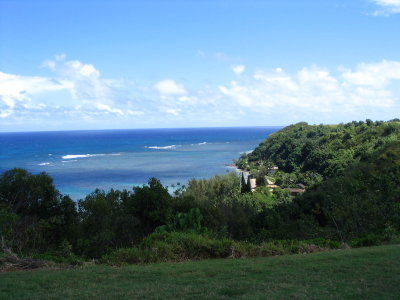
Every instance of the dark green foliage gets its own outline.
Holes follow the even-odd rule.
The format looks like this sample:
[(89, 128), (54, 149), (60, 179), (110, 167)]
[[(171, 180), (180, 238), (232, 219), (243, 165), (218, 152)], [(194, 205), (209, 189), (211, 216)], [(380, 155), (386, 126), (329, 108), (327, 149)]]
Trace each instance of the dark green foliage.
[(75, 204), (68, 196), (63, 196), (55, 189), (51, 177), (44, 173), (33, 175), (22, 169), (12, 169), (2, 174), (0, 178), (0, 205), (3, 217), (12, 221), (1, 235), (7, 240), (9, 246), (21, 251), (41, 251), (52, 248), (57, 247), (66, 239), (72, 238), (75, 234), (75, 227), (77, 220), (77, 216)]
[[(306, 183), (307, 191), (292, 201), (277, 201), (278, 205), (263, 212), (257, 219), (257, 238), (302, 238), (325, 237), (344, 241), (374, 233), (380, 235), (389, 225), (395, 231), (400, 231), (400, 150), (400, 123), (396, 121), (390, 122), (356, 122), (335, 126), (311, 126), (301, 123), (288, 127), (270, 137), (251, 154), (247, 156), (248, 161), (271, 159), (283, 170), (275, 174), (276, 183), (282, 186), (295, 187), (297, 183)], [(275, 199), (279, 198), (282, 192), (278, 189), (274, 192)], [(292, 167), (288, 168), (288, 160)], [(294, 140), (298, 141), (296, 146)]]
[(304, 214), (312, 215), (318, 222), (320, 226), (330, 228), (336, 232), (336, 238), (348, 240), (353, 237), (362, 236), (372, 232), (378, 233), (383, 231), (387, 224), (396, 224), (395, 229), (400, 231), (400, 141), (387, 146), (365, 161), (349, 168), (346, 173), (341, 176), (333, 178), (324, 182), (315, 188), (307, 192), (296, 201)]
[(241, 193), (251, 192), (248, 189), (248, 185), (244, 176), (244, 174), (242, 171), (241, 176), (241, 183), (240, 187), (241, 189)]
[(267, 207), (273, 205), (274, 201), (273, 197), (270, 192), (266, 189), (253, 193), (240, 193), (240, 177), (231, 173), (226, 175), (219, 175), (207, 180), (193, 180), (189, 181), (187, 188), (178, 199), (173, 199), (181, 205), (175, 210), (182, 211), (186, 211), (191, 208), (185, 208), (185, 205), (199, 208), (204, 218), (203, 223), (209, 230), (215, 232), (224, 237), (229, 237), (237, 239), (249, 239), (253, 234), (255, 229), (254, 224), (258, 214)]
[(156, 228), (155, 232), (159, 233), (168, 232), (180, 231), (187, 232), (198, 233), (199, 234), (207, 232), (207, 228), (202, 226), (203, 216), (198, 208), (191, 208), (188, 213), (184, 213), (180, 212), (176, 214), (172, 221), (170, 223)]
[(169, 193), (166, 187), (163, 187), (159, 180), (155, 178), (150, 178), (148, 184), (141, 187), (134, 187), (133, 192), (125, 205), (126, 210), (133, 213), (140, 221), (141, 232), (143, 237), (154, 231), (156, 227), (166, 224), (171, 213), (170, 206), (172, 197)]
[(382, 235), (378, 235), (372, 233), (365, 236), (357, 238), (355, 238), (349, 241), (349, 246), (353, 248), (363, 247), (367, 247), (377, 245), (383, 244), (381, 243), (385, 241), (385, 239)]
[(79, 209), (79, 213), (81, 220), (79, 238), (77, 242), (76, 249), (78, 253), (90, 257), (99, 257), (110, 248), (114, 248), (120, 246), (131, 243), (136, 240), (135, 231), (140, 221), (134, 215), (126, 213), (124, 209), (124, 203), (130, 195), (127, 191), (120, 192), (112, 190), (107, 193), (103, 191), (96, 190), (78, 203)]
[(18, 219), (18, 215), (12, 212), (10, 208), (4, 204), (0, 204), (0, 242), (4, 244), (2, 246), (0, 243), (0, 247), (6, 248), (13, 246), (13, 239), (15, 227), (17, 223)]
[(146, 236), (155, 230), (159, 226), (167, 224), (171, 214), (171, 201), (172, 197), (157, 179), (152, 178), (148, 180), (148, 184), (141, 187), (134, 187), (132, 192), (112, 190), (108, 192), (97, 190), (83, 200), (79, 201), (79, 212), (81, 217), (80, 236), (77, 245), (78, 254), (79, 253), (89, 257), (99, 257), (110, 249), (129, 246), (138, 243)]
[[(271, 135), (251, 153), (238, 159), (238, 165), (245, 166), (249, 169), (256, 167), (265, 162), (271, 162), (279, 167), (279, 169), (287, 173), (294, 173), (298, 175), (308, 171), (316, 173), (326, 178), (341, 175), (349, 164), (365, 159), (388, 143), (399, 140), (400, 134), (400, 122), (394, 120), (387, 122), (373, 122), (367, 119), (367, 122), (355, 122), (337, 125), (323, 125), (311, 126), (304, 122), (289, 126)], [(316, 180), (317, 184), (320, 179)], [(311, 179), (308, 183), (312, 183)]]
[(22, 169), (13, 169), (4, 173), (3, 173), (0, 179), (0, 202), (9, 206), (16, 213), (25, 216), (35, 216), (41, 219), (44, 219), (54, 215), (60, 200), (58, 191), (54, 187), (51, 177), (44, 173), (33, 175)]
[(225, 238), (215, 238), (209, 235), (184, 232), (158, 232), (148, 236), (138, 247), (119, 249), (108, 254), (102, 257), (103, 262), (114, 265), (142, 263), (148, 263), (172, 261), (180, 261), (219, 258), (237, 258), (250, 257), (271, 256), (288, 254), (309, 253), (324, 251), (331, 249), (339, 248), (338, 243), (321, 239), (315, 240), (316, 244), (312, 241), (282, 240), (277, 240), (256, 244), (245, 242), (237, 242), (231, 239)]

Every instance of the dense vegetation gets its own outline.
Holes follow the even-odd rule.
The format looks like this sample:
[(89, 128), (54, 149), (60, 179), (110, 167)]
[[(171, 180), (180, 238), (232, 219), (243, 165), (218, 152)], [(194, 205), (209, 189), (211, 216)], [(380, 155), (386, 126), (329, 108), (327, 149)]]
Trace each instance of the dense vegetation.
[(277, 165), (280, 170), (273, 175), (275, 182), (282, 187), (289, 187), (301, 183), (307, 186), (306, 192), (296, 197), (293, 201), (270, 212), (266, 212), (263, 221), (268, 230), (264, 233), (270, 237), (284, 237), (301, 238), (315, 236), (345, 241), (353, 238), (370, 235), (382, 236), (398, 232), (400, 225), (400, 119), (387, 122), (375, 122), (369, 121), (327, 126), (322, 125), (312, 126), (302, 123), (290, 126), (270, 136), (249, 155), (242, 155), (237, 164), (242, 168), (249, 169), (257, 178), (264, 177), (269, 166)]
[(280, 172), (275, 175), (278, 184), (289, 185), (294, 183), (301, 182), (309, 186), (322, 181), (327, 178), (343, 175), (350, 165), (370, 159), (378, 151), (384, 149), (387, 145), (400, 142), (400, 120), (396, 119), (388, 122), (378, 121), (374, 122), (369, 120), (336, 125), (321, 125), (311, 126), (304, 122), (289, 126), (277, 132), (272, 134), (251, 153), (247, 155), (245, 153), (236, 163), (242, 169), (247, 169), (257, 173), (265, 173), (269, 166), (275, 165), (279, 167)]
[[(76, 203), (56, 190), (48, 174), (31, 174), (21, 169), (12, 169), (0, 175), (0, 239), (1, 245), (0, 260), (11, 252), (24, 256), (76, 263), (84, 259), (94, 259), (112, 264), (186, 260), (193, 259), (260, 256), (321, 251), (330, 248), (371, 245), (396, 240), (400, 232), (400, 123), (398, 119), (388, 122), (373, 122), (368, 120), (333, 126), (312, 126), (302, 123), (290, 126), (270, 136), (249, 155), (244, 155), (237, 161), (237, 165), (250, 171), (259, 184), (255, 192), (251, 192), (244, 178), (235, 174), (219, 175), (207, 180), (190, 180), (186, 186), (178, 185), (172, 195), (157, 179), (151, 178), (146, 185), (128, 190), (96, 191)], [(306, 184), (306, 191), (293, 198), (286, 188), (300, 183)], [(273, 181), (280, 186), (272, 190), (264, 184), (268, 181)], [(274, 174), (268, 174), (269, 169), (276, 165), (280, 170)]]

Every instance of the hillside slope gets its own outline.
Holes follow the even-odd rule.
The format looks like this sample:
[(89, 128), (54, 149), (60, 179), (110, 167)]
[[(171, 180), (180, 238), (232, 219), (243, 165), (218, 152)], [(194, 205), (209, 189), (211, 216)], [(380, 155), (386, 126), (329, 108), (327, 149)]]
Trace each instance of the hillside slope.
[(25, 272), (0, 273), (0, 299), (175, 299), (221, 299), (230, 298), (255, 299), (398, 299), (400, 295), (400, 245), (385, 246), (328, 252), (306, 255), (298, 255), (264, 258), (232, 260), (215, 260), (181, 263), (166, 263), (150, 265), (139, 265), (117, 268), (106, 266), (96, 266), (65, 270), (44, 270)]
[(348, 124), (311, 126), (304, 123), (295, 124), (271, 135), (250, 154), (242, 156), (237, 163), (240, 167), (249, 169), (258, 180), (265, 176), (267, 168), (276, 165), (280, 168), (273, 176), (276, 183), (283, 188), (302, 183), (306, 185), (306, 190), (290, 201), (277, 206), (260, 217), (266, 237), (279, 238), (303, 238), (322, 237), (344, 241), (369, 235), (371, 240), (379, 240), (384, 237), (390, 239), (390, 235), (397, 234), (400, 230), (400, 121), (374, 122), (368, 120), (364, 122), (353, 122)]
[(289, 173), (315, 173), (325, 178), (343, 174), (344, 170), (352, 163), (364, 160), (377, 151), (381, 150), (386, 145), (400, 140), (400, 120), (394, 120), (386, 122), (381, 121), (373, 122), (369, 120), (365, 122), (353, 122), (345, 124), (335, 125), (309, 125), (306, 123), (300, 123), (289, 126), (271, 135), (265, 140), (250, 154), (244, 155), (237, 161), (237, 165), (242, 168), (250, 169), (258, 169), (260, 165), (277, 165), (282, 172)]

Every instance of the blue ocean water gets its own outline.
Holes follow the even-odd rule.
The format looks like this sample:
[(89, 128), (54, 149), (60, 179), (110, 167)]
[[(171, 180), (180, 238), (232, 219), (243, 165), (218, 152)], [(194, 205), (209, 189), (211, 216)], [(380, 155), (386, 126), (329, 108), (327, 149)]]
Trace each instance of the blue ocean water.
[(46, 172), (53, 177), (55, 185), (61, 193), (70, 195), (75, 200), (82, 198), (97, 188), (107, 190), (111, 188), (120, 189), (130, 189), (134, 186), (145, 184), (150, 177), (156, 177), (165, 185), (171, 185), (179, 182), (183, 184), (193, 178), (208, 178), (214, 175), (234, 171), (229, 165), (244, 152), (252, 150), (270, 134), (282, 127), (245, 127), (243, 128), (210, 128), (111, 130), (77, 131), (43, 132), (0, 133), (0, 173), (15, 167), (26, 169), (33, 173)]

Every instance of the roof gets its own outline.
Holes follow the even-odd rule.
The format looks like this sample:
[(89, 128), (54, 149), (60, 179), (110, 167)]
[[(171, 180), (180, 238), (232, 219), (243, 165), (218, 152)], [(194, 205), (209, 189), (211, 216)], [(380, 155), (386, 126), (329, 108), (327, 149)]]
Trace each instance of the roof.
[(304, 189), (296, 188), (285, 188), (285, 190), (288, 190), (292, 195), (295, 194), (303, 193), (305, 191)]
[(272, 185), (275, 183), (269, 179), (267, 179), (267, 183), (268, 185)]
[(268, 184), (267, 187), (272, 188), (276, 188), (280, 186), (273, 184), (272, 184)]

